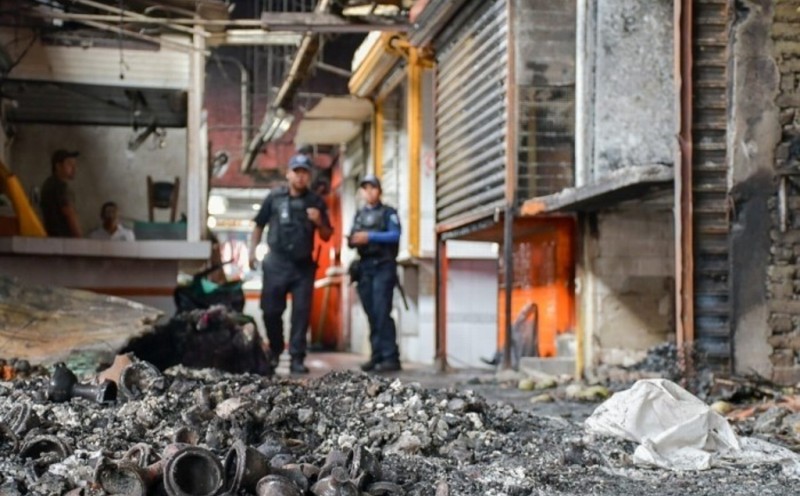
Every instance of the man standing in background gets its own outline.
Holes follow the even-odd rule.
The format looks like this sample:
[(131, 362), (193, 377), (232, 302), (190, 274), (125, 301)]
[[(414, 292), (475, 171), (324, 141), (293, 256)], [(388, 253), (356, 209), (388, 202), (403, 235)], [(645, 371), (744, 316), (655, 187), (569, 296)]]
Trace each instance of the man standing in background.
[(263, 278), (261, 305), (271, 352), (271, 364), (273, 368), (277, 366), (279, 357), (284, 348), (284, 341), (282, 316), (287, 304), (287, 294), (292, 293), (291, 325), (289, 347), (291, 358), (290, 372), (296, 374), (308, 373), (309, 369), (304, 364), (316, 266), (316, 262), (313, 258), (314, 236), (317, 231), (323, 241), (329, 241), (332, 231), (325, 202), (309, 188), (311, 177), (311, 161), (306, 155), (295, 155), (289, 162), (287, 176), (289, 186), (272, 190), (264, 201), (254, 220), (256, 225), (250, 241), (250, 267), (255, 268), (256, 261), (255, 252), (263, 234), (264, 228), (268, 225), (267, 242), (269, 251), (262, 264)]
[(72, 152), (60, 149), (54, 152), (51, 159), (51, 175), (43, 183), (40, 195), (40, 205), (47, 234), (52, 237), (68, 237), (79, 238), (83, 236), (75, 207), (75, 195), (68, 183), (74, 179), (76, 173), (78, 152)]

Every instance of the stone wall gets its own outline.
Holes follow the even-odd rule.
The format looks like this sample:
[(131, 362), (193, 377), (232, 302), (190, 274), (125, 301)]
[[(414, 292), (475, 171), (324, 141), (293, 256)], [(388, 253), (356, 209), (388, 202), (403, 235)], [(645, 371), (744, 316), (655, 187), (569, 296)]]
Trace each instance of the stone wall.
[[(772, 186), (773, 194), (768, 203), (771, 220), (770, 238), (771, 246), (767, 271), (766, 287), (769, 304), (768, 324), (770, 335), (768, 342), (773, 347), (770, 359), (773, 369), (773, 378), (779, 382), (789, 384), (800, 382), (800, 271), (797, 264), (800, 259), (800, 175), (797, 175), (800, 164), (800, 11), (800, 0), (780, 1), (775, 4), (774, 17), (771, 31), (774, 55), (779, 72), (779, 93), (775, 101), (780, 110), (781, 138), (775, 152), (775, 167), (777, 174)], [(780, 182), (784, 183), (786, 194), (784, 202), (776, 190), (782, 189)], [(780, 212), (785, 208), (785, 218)]]

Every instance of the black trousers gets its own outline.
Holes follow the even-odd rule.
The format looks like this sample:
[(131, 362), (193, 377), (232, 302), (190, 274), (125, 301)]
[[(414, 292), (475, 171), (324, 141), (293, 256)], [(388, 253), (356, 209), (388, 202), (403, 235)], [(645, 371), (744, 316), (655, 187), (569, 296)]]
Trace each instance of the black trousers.
[(274, 356), (278, 356), (283, 352), (285, 345), (282, 315), (286, 308), (288, 294), (292, 295), (291, 325), (289, 344), (289, 352), (293, 360), (301, 361), (305, 358), (307, 345), (307, 333), (309, 325), (312, 300), (315, 268), (313, 263), (296, 263), (268, 256), (263, 263), (263, 281), (261, 299), (261, 306), (270, 349)]
[(371, 360), (376, 363), (384, 361), (399, 361), (399, 352), (396, 340), (397, 336), (395, 323), (391, 316), (393, 297), (393, 291), (396, 284), (397, 272), (396, 262), (392, 260), (385, 260), (381, 261), (362, 258), (360, 262), (360, 273), (357, 289), (361, 301), (369, 322), (372, 353)]

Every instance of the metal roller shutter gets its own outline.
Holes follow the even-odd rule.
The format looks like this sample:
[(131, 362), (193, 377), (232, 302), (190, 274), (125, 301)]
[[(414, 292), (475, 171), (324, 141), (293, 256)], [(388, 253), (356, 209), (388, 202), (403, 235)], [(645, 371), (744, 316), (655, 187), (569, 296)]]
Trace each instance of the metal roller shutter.
[(436, 194), (436, 206), (437, 222), (447, 222), (465, 215), (488, 214), (504, 204), (506, 153), (505, 145), (507, 116), (507, 46), (508, 24), (506, 4), (505, 0), (492, 0), (453, 36), (453, 41), (439, 51), (438, 59), (436, 105), (436, 153), (437, 157)]

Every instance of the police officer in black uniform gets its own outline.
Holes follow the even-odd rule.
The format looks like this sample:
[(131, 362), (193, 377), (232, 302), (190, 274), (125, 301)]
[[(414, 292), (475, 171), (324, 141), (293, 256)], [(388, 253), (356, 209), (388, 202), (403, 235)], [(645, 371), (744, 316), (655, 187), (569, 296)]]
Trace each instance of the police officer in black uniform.
[(287, 293), (292, 293), (291, 325), (289, 347), (291, 358), (290, 372), (295, 373), (308, 373), (308, 369), (304, 364), (307, 343), (306, 335), (309, 324), (316, 264), (312, 257), (315, 230), (319, 232), (320, 237), (324, 242), (330, 239), (332, 230), (323, 199), (309, 189), (311, 170), (311, 159), (304, 155), (295, 155), (289, 162), (287, 174), (288, 186), (273, 190), (264, 201), (254, 220), (256, 225), (251, 238), (250, 249), (250, 265), (255, 268), (255, 248), (260, 243), (264, 228), (268, 225), (267, 242), (269, 251), (263, 262), (263, 282), (261, 298), (261, 306), (271, 353), (271, 365), (275, 367), (284, 348), (284, 340), (282, 316), (286, 306)]
[(396, 340), (396, 327), (391, 315), (393, 290), (397, 282), (397, 258), (401, 228), (396, 210), (381, 202), (381, 183), (375, 175), (366, 175), (360, 183), (361, 193), (366, 203), (356, 214), (351, 234), (349, 238), (349, 246), (356, 248), (359, 254), (358, 270), (356, 275), (358, 293), (369, 321), (372, 353), (370, 360), (360, 366), (363, 371), (387, 372), (401, 370), (398, 347)]

